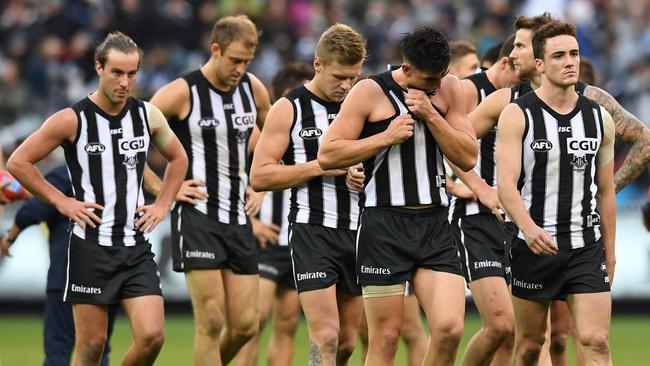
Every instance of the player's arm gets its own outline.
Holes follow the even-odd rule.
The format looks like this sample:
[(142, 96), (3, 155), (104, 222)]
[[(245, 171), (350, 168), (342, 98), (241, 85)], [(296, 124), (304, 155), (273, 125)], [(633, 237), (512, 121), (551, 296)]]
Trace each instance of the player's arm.
[(491, 130), (496, 126), (500, 115), (504, 108), (509, 104), (511, 91), (510, 88), (502, 88), (488, 95), (472, 112), (468, 114), (468, 119), (473, 128), (478, 139), (482, 138)]
[(401, 115), (392, 120), (386, 130), (380, 133), (361, 139), (359, 137), (366, 121), (372, 117), (373, 108), (382, 103), (385, 96), (379, 85), (371, 79), (366, 79), (356, 83), (341, 105), (341, 109), (323, 137), (318, 154), (318, 162), (323, 169), (346, 168), (373, 157), (382, 150), (392, 145), (401, 143), (413, 135), (413, 128), (414, 120), (407, 114)]
[(270, 97), (266, 87), (264, 85), (254, 74), (248, 73), (252, 86), (252, 90), (257, 110), (257, 118), (256, 123), (260, 130), (263, 128), (265, 121), (271, 107), (270, 102)]
[(163, 114), (167, 121), (174, 119), (183, 120), (190, 113), (190, 91), (187, 82), (181, 78), (177, 78), (157, 91), (151, 99), (150, 103), (157, 107)]
[(599, 88), (592, 86), (587, 86), (584, 92), (585, 96), (603, 106), (611, 116), (614, 122), (616, 138), (630, 145), (630, 149), (623, 164), (616, 172), (614, 177), (615, 189), (617, 193), (643, 172), (646, 166), (650, 161), (650, 130), (637, 118), (620, 105), (610, 94)]
[(448, 108), (444, 118), (434, 109), (428, 96), (422, 90), (409, 90), (405, 100), (410, 111), (423, 120), (435, 138), (438, 146), (448, 160), (465, 171), (471, 170), (476, 164), (478, 152), (475, 133), (467, 119), (464, 95), (460, 86), (460, 82), (455, 76), (449, 75), (444, 77), (440, 88), (442, 97), (447, 101)]
[(508, 215), (523, 233), (527, 244), (533, 253), (540, 255), (553, 255), (558, 251), (553, 239), (547, 232), (535, 224), (528, 212), (517, 188), (517, 183), (520, 175), (521, 161), (519, 157), (522, 153), (522, 141), (525, 125), (525, 120), (522, 109), (515, 104), (510, 104), (504, 110), (499, 119), (499, 129), (497, 134), (496, 151), (497, 173), (497, 189), (499, 198)]
[(466, 112), (468, 113), (475, 109), (478, 103), (478, 91), (474, 83), (468, 79), (464, 79), (460, 81), (460, 85), (465, 99)]
[(466, 172), (461, 169), (449, 161), (447, 161), (449, 165), (454, 173), (476, 197), (481, 203), (490, 209), (492, 213), (496, 216), (498, 221), (503, 222), (503, 218), (501, 214), (503, 208), (499, 200), (497, 192), (495, 188), (487, 184), (483, 178), (482, 179), (475, 169)]
[(35, 164), (43, 159), (62, 143), (73, 141), (76, 135), (78, 121), (75, 112), (69, 107), (56, 113), (46, 120), (42, 126), (25, 140), (14, 152), (10, 157), (7, 163), (7, 167), (11, 174), (29, 191), (36, 197), (57, 208), (59, 212), (75, 221), (79, 225), (83, 228), (87, 224), (94, 228), (97, 223), (101, 223), (100, 218), (91, 211), (92, 208), (103, 209), (103, 207), (93, 202), (81, 202), (67, 196), (44, 179), (36, 167)]
[(168, 162), (160, 191), (155, 201), (152, 205), (142, 206), (137, 208), (137, 212), (141, 212), (141, 216), (136, 223), (136, 227), (145, 232), (151, 232), (156, 225), (162, 220), (169, 210), (180, 187), (186, 174), (188, 165), (188, 158), (180, 142), (171, 129), (161, 111), (153, 105), (148, 105), (149, 126), (153, 144)]
[(616, 200), (613, 168), (614, 164), (614, 152), (615, 130), (614, 122), (608, 112), (603, 111), (604, 138), (597, 155), (597, 183), (598, 187), (596, 198), (601, 220), (601, 232), (606, 255), (606, 263), (611, 287), (614, 277), (614, 271), (616, 262), (615, 249), (616, 217)]
[[(271, 107), (266, 120), (265, 127), (261, 132), (260, 137), (255, 148), (250, 176), (251, 186), (256, 191), (274, 191), (294, 187), (326, 173), (320, 167), (316, 160), (292, 165), (285, 165), (280, 162), (290, 143), (290, 130), (293, 123), (293, 106), (287, 98), (281, 98)], [(335, 175), (345, 174), (344, 170), (340, 172), (331, 172)]]

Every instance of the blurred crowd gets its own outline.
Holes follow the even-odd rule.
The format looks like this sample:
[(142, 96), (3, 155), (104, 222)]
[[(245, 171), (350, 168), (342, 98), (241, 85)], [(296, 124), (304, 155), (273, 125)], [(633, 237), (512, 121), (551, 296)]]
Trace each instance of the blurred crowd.
[[(650, 0), (411, 0), (111, 0), (2, 0), (0, 4), (0, 144), (8, 154), (17, 141), (33, 131), (46, 116), (82, 98), (96, 87), (92, 60), (94, 47), (109, 31), (120, 30), (134, 38), (144, 52), (137, 85), (138, 97), (148, 99), (157, 89), (185, 71), (195, 68), (207, 60), (210, 30), (215, 20), (224, 15), (245, 13), (255, 21), (262, 33), (256, 58), (249, 69), (267, 83), (283, 64), (294, 61), (311, 62), (316, 39), (326, 27), (335, 22), (348, 23), (367, 37), (369, 56), (363, 71), (376, 72), (399, 60), (396, 44), (401, 34), (419, 25), (434, 24), (445, 30), (450, 39), (463, 39), (474, 43), (480, 55), (513, 32), (512, 22), (517, 14), (530, 15), (548, 11), (577, 25), (581, 55), (594, 63), (600, 84), (645, 123), (650, 123)], [(648, 177), (646, 172), (636, 186), (647, 187)], [(625, 147), (620, 147), (617, 158), (620, 163), (624, 157)]]

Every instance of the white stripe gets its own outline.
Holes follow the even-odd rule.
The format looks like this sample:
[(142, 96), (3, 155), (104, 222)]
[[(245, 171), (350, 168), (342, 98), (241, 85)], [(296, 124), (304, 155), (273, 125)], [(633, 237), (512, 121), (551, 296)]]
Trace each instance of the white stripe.
[(72, 233), (68, 236), (68, 241), (66, 271), (66, 278), (64, 290), (63, 301), (67, 301), (68, 287), (69, 287), (70, 279), (70, 244)]
[[(534, 139), (534, 130), (532, 114), (528, 107), (525, 111), (528, 123), (528, 128), (526, 136), (524, 136), (522, 148), (523, 159), (522, 166), (524, 173), (524, 184), (521, 190), (521, 196), (525, 207), (529, 212), (532, 202), (532, 173), (535, 162), (535, 153), (529, 148)], [(519, 239), (524, 239), (520, 230), (518, 234)]]
[[(206, 172), (204, 146), (202, 136), (202, 129), (199, 127), (198, 122), (201, 118), (200, 109), (200, 99), (198, 93), (198, 87), (194, 84), (191, 88), (192, 108), (187, 120), (189, 132), (192, 158), (192, 166), (190, 167), (193, 178), (206, 183)], [(197, 200), (195, 207), (196, 209), (204, 214), (207, 214), (207, 200)], [(207, 186), (202, 186), (197, 188), (207, 194)], [(223, 120), (219, 120), (220, 124), (226, 123)]]
[[(83, 193), (83, 202), (96, 202), (96, 199), (92, 185), (90, 181), (90, 177), (88, 173), (89, 169), (89, 164), (88, 155), (85, 151), (85, 147), (88, 142), (88, 121), (84, 111), (80, 113), (79, 127), (80, 133), (78, 141), (77, 140), (76, 151), (78, 160), (81, 170), (81, 177), (80, 182)], [(73, 233), (79, 237), (85, 240), (85, 230), (79, 226), (76, 222), (73, 221)]]
[[(100, 245), (108, 246), (112, 246), (112, 232), (115, 221), (115, 207), (117, 199), (114, 162), (115, 156), (113, 151), (112, 136), (110, 132), (110, 122), (97, 113), (96, 118), (98, 134), (100, 141), (105, 147), (105, 151), (101, 154), (102, 158), (102, 181), (104, 201), (104, 208), (102, 218), (102, 223), (98, 227), (98, 240)], [(131, 124), (128, 113), (122, 121), (122, 124)]]
[(282, 222), (280, 226), (280, 233), (279, 238), (278, 245), (283, 246), (288, 246), (289, 242), (288, 233), (288, 225), (289, 227), (288, 218), (290, 202), (290, 198), (291, 190), (287, 189), (282, 192)]
[[(302, 119), (303, 119), (301, 105), (298, 97), (291, 102), (294, 104), (296, 112), (294, 129), (291, 132), (291, 140), (294, 145), (294, 163), (298, 164), (307, 163), (307, 158), (305, 145), (303, 139), (298, 135), (303, 128)], [(308, 223), (310, 214), (308, 186), (306, 182), (296, 188), (296, 196), (297, 212), (295, 221), (299, 223)]]
[[(323, 226), (333, 228), (337, 228), (338, 220), (338, 202), (335, 179), (334, 177), (328, 177), (322, 176), (322, 194), (323, 216)], [(318, 139), (319, 147), (322, 142), (323, 136), (329, 127), (328, 114), (327, 108), (313, 100), (311, 100), (311, 105), (314, 116), (314, 120), (315, 126), (323, 132)]]
[[(593, 161), (591, 175), (593, 178), (592, 183), (590, 187), (591, 194), (592, 199), (590, 203), (591, 207), (591, 211), (595, 213), (597, 205), (596, 196), (598, 188), (597, 181), (596, 167), (598, 163), (596, 155)], [(593, 109), (594, 117), (598, 134), (597, 135), (599, 143), (599, 150), (602, 143), (604, 136), (604, 132), (601, 128), (602, 119), (598, 115), (598, 111), (595, 109)], [(601, 237), (600, 225), (594, 226), (595, 238), (598, 241)], [(599, 105), (601, 117), (605, 112), (605, 108)]]
[(401, 156), (401, 145), (393, 145), (388, 152), (388, 171), (390, 194), (390, 202), (392, 206), (404, 206), (405, 204), (404, 186), (402, 173)]
[(460, 233), (460, 238), (461, 244), (463, 247), (465, 251), (465, 261), (468, 279), (468, 283), (472, 281), (471, 273), (469, 263), (469, 252), (465, 243), (465, 239), (463, 230), (462, 229), (462, 219), (461, 217), (458, 221), (458, 225)]
[[(436, 153), (437, 169), (436, 171), (439, 177), (441, 175), (444, 180), (446, 176), (446, 171), (444, 167), (444, 159), (441, 152), (439, 148), (435, 148)], [(438, 189), (441, 206), (447, 207), (449, 205), (449, 201), (446, 193), (446, 189), (443, 189), (441, 184)], [(437, 181), (438, 177), (430, 177), (433, 181)]]
[[(149, 109), (151, 108), (151, 104), (147, 102), (143, 102), (147, 110), (145, 111), (139, 109), (141, 115), (141, 119), (143, 127), (143, 135), (147, 148), (147, 152), (146, 156), (148, 156), (148, 150), (150, 146), (151, 142), (151, 138), (150, 131), (145, 119), (145, 112), (147, 117), (149, 114)], [(143, 191), (144, 171), (143, 172), (141, 179), (138, 183), (137, 190), (138, 194), (137, 195), (136, 208), (141, 206), (145, 204), (145, 200)], [(149, 240), (151, 233), (143, 233), (144, 239)]]
[[(358, 260), (359, 242), (360, 236), (362, 228), (361, 220), (359, 220), (359, 226), (357, 232), (355, 243), (355, 266), (358, 267), (359, 259)], [(358, 275), (356, 277), (357, 279), (356, 283), (359, 284), (359, 277)], [(356, 269), (355, 267), (355, 271), (356, 273)]]
[(349, 197), (350, 199), (350, 223), (349, 230), (357, 230), (359, 222), (359, 193), (350, 191)]
[[(248, 176), (246, 173), (246, 167), (247, 147), (246, 140), (242, 141), (237, 138), (238, 167), (239, 187), (237, 207), (237, 219), (239, 225), (246, 225), (246, 215), (244, 209), (245, 199), (245, 191), (248, 184)], [(244, 114), (245, 112), (243, 107), (242, 98), (239, 88), (235, 88), (233, 96), (233, 101), (236, 113), (239, 114)], [(247, 127), (242, 130), (248, 131), (251, 127)], [(250, 100), (252, 104), (252, 99), (250, 99)]]
[(416, 121), (414, 128), (414, 153), (416, 176), (416, 180), (419, 202), (423, 204), (432, 203), (432, 200), (430, 186), (430, 178), (428, 175), (427, 163), (428, 159), (426, 149), (426, 134), (430, 133), (424, 122)]
[(217, 93), (210, 89), (209, 92), (211, 106), (213, 116), (221, 122), (215, 129), (216, 133), (217, 158), (218, 180), (218, 194), (217, 201), (218, 206), (217, 213), (218, 221), (223, 223), (230, 224), (230, 199), (231, 187), (229, 167), (230, 155), (228, 135), (228, 122), (225, 116), (225, 112), (223, 108), (223, 98)]
[[(123, 243), (127, 246), (135, 245), (135, 238), (132, 236), (136, 235), (133, 219), (135, 216), (135, 205), (137, 202), (137, 170), (126, 167), (126, 175), (126, 224), (124, 228), (124, 232), (125, 238)], [(122, 121), (122, 139), (133, 139), (135, 136), (133, 125), (134, 121), (129, 111)]]
[(373, 207), (377, 205), (377, 191), (376, 174), (378, 170), (385, 158), (388, 150), (388, 148), (385, 148), (376, 155), (374, 159), (374, 164), (372, 174), (372, 176), (364, 190), (366, 196), (364, 204), (365, 207)]
[[(581, 172), (572, 172), (573, 176), (572, 184), (573, 186), (572, 191), (571, 214), (570, 218), (571, 222), (570, 227), (570, 237), (571, 247), (574, 249), (579, 248), (584, 246), (584, 238), (582, 235), (583, 224), (582, 207), (582, 201), (584, 197), (584, 174)], [(571, 137), (579, 139), (585, 138), (584, 119), (583, 121), (582, 112), (578, 112), (571, 120)]]
[(179, 248), (181, 261), (180, 259), (180, 266), (182, 270), (184, 267), (184, 237), (181, 230), (182, 222), (182, 213), (183, 205), (181, 204), (177, 204), (179, 205), (178, 214), (177, 231), (179, 234)]
[(543, 121), (547, 136), (547, 140), (551, 142), (552, 147), (547, 153), (548, 160), (546, 167), (546, 178), (544, 208), (543, 228), (553, 237), (557, 236), (558, 195), (558, 191), (560, 179), (559, 172), (561, 153), (558, 132), (558, 121), (546, 111), (542, 108)]

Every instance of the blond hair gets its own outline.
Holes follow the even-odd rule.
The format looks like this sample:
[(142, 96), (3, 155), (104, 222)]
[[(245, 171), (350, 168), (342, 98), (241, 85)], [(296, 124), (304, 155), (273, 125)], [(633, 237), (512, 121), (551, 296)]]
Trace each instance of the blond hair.
[(245, 15), (239, 15), (235, 16), (229, 16), (222, 18), (215, 23), (212, 30), (211, 37), (212, 43), (218, 44), (222, 54), (233, 41), (243, 41), (244, 45), (247, 49), (255, 49), (258, 44), (259, 33), (255, 24)]
[(319, 58), (323, 64), (327, 65), (336, 62), (343, 65), (356, 65), (363, 61), (366, 57), (366, 41), (364, 37), (349, 26), (338, 23), (329, 27), (321, 36), (316, 47), (315, 56)]

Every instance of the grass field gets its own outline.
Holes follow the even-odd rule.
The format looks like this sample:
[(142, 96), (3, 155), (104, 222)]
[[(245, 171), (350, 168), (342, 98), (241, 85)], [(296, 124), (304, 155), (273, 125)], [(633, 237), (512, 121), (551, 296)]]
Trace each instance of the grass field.
[[(43, 355), (42, 346), (42, 320), (34, 316), (0, 316), (0, 366), (29, 366), (42, 364)], [(634, 366), (648, 364), (650, 357), (650, 344), (647, 337), (650, 326), (650, 316), (636, 316), (632, 317), (618, 316), (613, 319), (611, 330), (611, 346), (615, 366)], [(174, 315), (167, 318), (166, 325), (166, 341), (156, 365), (167, 366), (191, 365), (192, 355), (193, 326), (191, 316)], [(112, 340), (113, 347), (111, 365), (118, 365), (121, 357), (130, 343), (130, 329), (124, 317), (120, 317), (116, 325)], [(308, 343), (306, 326), (303, 320), (298, 330), (293, 365), (307, 365)], [(465, 333), (459, 354), (461, 354), (468, 339), (479, 327), (479, 319), (475, 316), (468, 316), (466, 320)], [(394, 365), (406, 365), (406, 357), (403, 345), (401, 345)], [(355, 352), (349, 365), (361, 365), (358, 352)], [(269, 332), (267, 327), (262, 340), (265, 345), (268, 340)], [(264, 353), (260, 358), (264, 360)]]

